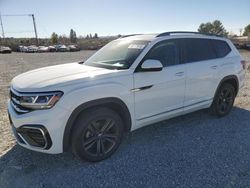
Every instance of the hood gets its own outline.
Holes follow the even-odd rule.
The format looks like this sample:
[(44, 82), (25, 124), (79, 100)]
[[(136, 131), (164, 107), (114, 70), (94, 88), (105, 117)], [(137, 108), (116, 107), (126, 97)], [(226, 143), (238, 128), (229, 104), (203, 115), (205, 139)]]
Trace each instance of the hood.
[(35, 92), (44, 91), (49, 91), (53, 86), (53, 90), (58, 89), (55, 85), (62, 85), (67, 84), (78, 81), (86, 81), (92, 79), (96, 80), (99, 78), (110, 77), (112, 73), (117, 72), (117, 70), (112, 70), (101, 68), (89, 66), (77, 63), (70, 63), (66, 64), (58, 65), (33, 70), (19, 75), (13, 79), (11, 84), (13, 88), (21, 92), (30, 92), (37, 91)]

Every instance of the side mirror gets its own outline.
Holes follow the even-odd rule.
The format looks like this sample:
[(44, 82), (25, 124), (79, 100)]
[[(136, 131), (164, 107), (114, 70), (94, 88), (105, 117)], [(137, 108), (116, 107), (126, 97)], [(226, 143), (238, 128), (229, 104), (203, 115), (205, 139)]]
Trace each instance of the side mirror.
[(149, 59), (147, 60), (146, 60), (142, 63), (141, 68), (142, 71), (146, 72), (161, 71), (163, 69), (163, 65), (162, 64), (159, 60)]

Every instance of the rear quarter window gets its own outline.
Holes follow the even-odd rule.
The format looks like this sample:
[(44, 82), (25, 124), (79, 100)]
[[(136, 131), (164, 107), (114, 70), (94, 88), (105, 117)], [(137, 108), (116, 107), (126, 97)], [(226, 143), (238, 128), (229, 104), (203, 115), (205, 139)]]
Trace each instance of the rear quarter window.
[(221, 58), (224, 57), (231, 52), (231, 49), (227, 43), (227, 42), (220, 40), (212, 40), (213, 47), (216, 53), (217, 58)]

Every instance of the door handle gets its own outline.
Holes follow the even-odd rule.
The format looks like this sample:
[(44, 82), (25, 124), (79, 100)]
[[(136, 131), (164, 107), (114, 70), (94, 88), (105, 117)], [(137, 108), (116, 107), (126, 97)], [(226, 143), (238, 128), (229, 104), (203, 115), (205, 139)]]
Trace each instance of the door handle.
[(131, 89), (132, 92), (137, 92), (142, 90), (151, 89), (149, 88), (153, 87), (153, 85), (149, 85), (147, 86), (146, 86), (138, 88)]
[(183, 76), (184, 74), (184, 72), (179, 72), (175, 73), (175, 76)]
[(209, 67), (212, 69), (217, 69), (217, 65), (213, 66)]

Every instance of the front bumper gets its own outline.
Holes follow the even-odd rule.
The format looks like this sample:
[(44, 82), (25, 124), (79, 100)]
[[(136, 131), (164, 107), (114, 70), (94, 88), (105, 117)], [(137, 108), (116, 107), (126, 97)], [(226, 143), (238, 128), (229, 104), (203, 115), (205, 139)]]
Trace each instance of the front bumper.
[(59, 105), (58, 104), (52, 108), (47, 110), (37, 110), (22, 114), (18, 114), (11, 105), (9, 100), (8, 105), (8, 110), (9, 114), (10, 122), (12, 126), (12, 130), (18, 144), (28, 149), (41, 152), (55, 154), (63, 152), (63, 140), (64, 130), (68, 119), (70, 114), (70, 112)]

